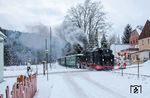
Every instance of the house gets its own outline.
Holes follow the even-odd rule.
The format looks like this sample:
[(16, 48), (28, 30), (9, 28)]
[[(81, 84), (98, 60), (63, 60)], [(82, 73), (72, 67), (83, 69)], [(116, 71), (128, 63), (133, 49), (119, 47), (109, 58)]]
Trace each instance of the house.
[(145, 25), (143, 30), (142, 31), (142, 32), (139, 37), (139, 49), (140, 51), (145, 50), (150, 50), (150, 22), (148, 19)]
[(142, 62), (146, 60), (150, 59), (150, 22), (148, 19), (140, 35), (139, 36), (138, 43), (139, 51), (136, 52), (132, 54), (132, 58), (136, 60), (140, 59), (141, 63)]
[(136, 29), (134, 30), (133, 30), (131, 34), (129, 39), (129, 43), (130, 47), (122, 50), (120, 51), (123, 52), (125, 51), (127, 54), (127, 59), (128, 59), (134, 62), (134, 58), (130, 56), (132, 55), (131, 54), (135, 53), (135, 52), (139, 51), (138, 44), (139, 34)]
[(0, 82), (2, 82), (3, 78), (3, 73), (4, 59), (4, 44), (3, 46), (4, 40), (6, 37), (1, 31), (0, 33)]
[(130, 36), (129, 40), (129, 44), (130, 44), (132, 48), (138, 48), (138, 44), (139, 34), (136, 29), (134, 30), (133, 30)]
[(131, 55), (139, 50), (139, 48), (128, 48), (120, 51), (122, 52), (126, 52), (127, 58), (128, 59), (134, 62), (134, 59)]
[(134, 53), (138, 52), (139, 51), (138, 42), (139, 37), (139, 33), (136, 29), (134, 30), (133, 30), (130, 36), (129, 40), (129, 44), (119, 44), (121, 45), (117, 44), (119, 45), (115, 44), (111, 45), (110, 49), (111, 48), (112, 51), (113, 49), (113, 53), (117, 59), (118, 55), (117, 53), (119, 52), (123, 52), (122, 53), (126, 52), (126, 56), (129, 62), (130, 60), (130, 63), (134, 63), (136, 59), (136, 57), (132, 56), (134, 57), (130, 56)]

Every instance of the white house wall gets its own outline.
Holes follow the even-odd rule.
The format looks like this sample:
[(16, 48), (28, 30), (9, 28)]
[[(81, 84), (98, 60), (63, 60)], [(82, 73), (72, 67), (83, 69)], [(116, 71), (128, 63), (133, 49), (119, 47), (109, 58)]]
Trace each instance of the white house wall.
[(150, 51), (143, 51), (145, 52), (141, 52), (139, 55), (140, 60), (142, 60), (143, 62), (144, 58), (148, 58), (149, 60), (149, 53)]
[(3, 43), (4, 42), (0, 41), (0, 83), (3, 79), (3, 67), (4, 63), (3, 52)]

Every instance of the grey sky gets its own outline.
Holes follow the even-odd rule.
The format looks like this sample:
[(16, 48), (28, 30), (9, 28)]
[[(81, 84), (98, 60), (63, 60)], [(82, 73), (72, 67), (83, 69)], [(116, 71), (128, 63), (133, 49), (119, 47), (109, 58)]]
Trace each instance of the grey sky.
[[(78, 3), (82, 3), (85, 1), (83, 0), (0, 0), (0, 26), (5, 28), (10, 29), (22, 31), (26, 31), (27, 29), (27, 25), (32, 25), (40, 23), (47, 25), (52, 25), (53, 27), (58, 25), (63, 21), (65, 14), (66, 16), (67, 11), (70, 7), (75, 5)], [(138, 25), (144, 25), (147, 19), (150, 19), (150, 0), (101, 0), (103, 5), (104, 5), (104, 9), (107, 13), (108, 19), (113, 25), (113, 28), (111, 32), (120, 34), (124, 31), (123, 30), (127, 23), (129, 23), (134, 27), (136, 27)], [(100, 1), (98, 0), (93, 0), (96, 1)]]

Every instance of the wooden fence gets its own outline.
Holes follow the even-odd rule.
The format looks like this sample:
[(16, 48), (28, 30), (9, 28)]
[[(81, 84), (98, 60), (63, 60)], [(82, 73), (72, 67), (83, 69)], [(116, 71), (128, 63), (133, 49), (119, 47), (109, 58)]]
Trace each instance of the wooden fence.
[[(17, 81), (18, 82), (14, 83), (11, 93), (8, 86), (6, 88), (6, 98), (33, 98), (37, 90), (37, 74), (36, 73), (32, 75), (31, 75), (28, 77), (21, 75), (18, 77), (17, 76)], [(0, 98), (3, 98), (3, 95), (0, 95)]]
[(0, 94), (0, 98), (3, 98), (3, 96), (4, 95)]

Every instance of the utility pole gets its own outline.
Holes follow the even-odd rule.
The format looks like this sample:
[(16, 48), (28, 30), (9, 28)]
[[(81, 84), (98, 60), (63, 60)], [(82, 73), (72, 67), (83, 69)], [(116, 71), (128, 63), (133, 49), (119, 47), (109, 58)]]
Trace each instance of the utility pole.
[(49, 44), (50, 48), (49, 46), (50, 50), (50, 59), (49, 57), (50, 65), (50, 69), (52, 69), (51, 63), (52, 55), (52, 36), (51, 25), (50, 28), (50, 46)]
[(139, 78), (139, 64), (140, 60), (138, 56), (138, 72), (137, 70), (138, 74), (138, 80)]
[(123, 75), (123, 67), (122, 69), (122, 77)]
[(47, 43), (47, 39), (45, 39), (45, 48), (46, 60), (46, 64), (47, 76), (47, 81), (48, 79), (48, 54)]

